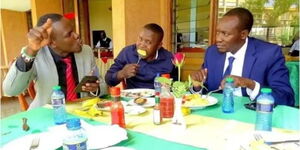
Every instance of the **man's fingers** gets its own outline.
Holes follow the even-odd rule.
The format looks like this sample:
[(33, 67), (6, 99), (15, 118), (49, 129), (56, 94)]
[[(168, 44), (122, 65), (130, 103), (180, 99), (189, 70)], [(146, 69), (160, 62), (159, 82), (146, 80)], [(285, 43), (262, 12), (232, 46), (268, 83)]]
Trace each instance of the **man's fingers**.
[(30, 30), (29, 34), (29, 38), (33, 40), (37, 40), (42, 41), (43, 38), (41, 33), (36, 30), (32, 29), (33, 30)]
[(52, 27), (52, 21), (49, 17), (46, 22), (47, 23), (44, 23), (41, 27), (45, 29), (46, 31), (47, 29)]

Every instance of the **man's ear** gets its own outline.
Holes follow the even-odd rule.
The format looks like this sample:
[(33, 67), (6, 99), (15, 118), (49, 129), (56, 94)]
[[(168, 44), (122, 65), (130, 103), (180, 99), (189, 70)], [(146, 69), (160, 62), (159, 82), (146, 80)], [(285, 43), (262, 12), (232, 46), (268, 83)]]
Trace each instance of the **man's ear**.
[(249, 31), (245, 29), (241, 31), (241, 38), (244, 40), (248, 37), (249, 33)]

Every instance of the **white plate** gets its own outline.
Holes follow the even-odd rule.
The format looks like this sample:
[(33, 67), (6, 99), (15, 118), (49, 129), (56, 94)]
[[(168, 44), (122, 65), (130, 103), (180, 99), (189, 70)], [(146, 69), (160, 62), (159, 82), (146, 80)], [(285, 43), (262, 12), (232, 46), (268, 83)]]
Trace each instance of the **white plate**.
[(133, 98), (132, 100), (131, 100), (127, 103), (130, 105), (134, 106), (138, 106), (147, 107), (145, 108), (149, 107), (153, 107), (155, 104), (155, 98), (146, 98), (147, 100), (145, 104), (141, 105), (135, 103)]
[(146, 112), (146, 109), (140, 106), (127, 106), (123, 109), (126, 109), (124, 110), (126, 114), (133, 115), (138, 115), (143, 113)]
[[(218, 103), (218, 99), (214, 97), (210, 96), (206, 99), (208, 100), (208, 104), (204, 105), (194, 106), (185, 106), (183, 103), (183, 106), (187, 107), (193, 110), (204, 109), (206, 107), (214, 105)], [(206, 98), (206, 95), (202, 95), (202, 98)]]
[[(81, 124), (82, 128), (84, 128), (87, 134), (88, 138), (87, 145), (88, 149), (97, 149), (106, 148), (110, 146), (112, 146), (122, 141), (127, 139), (127, 131), (123, 128), (122, 128), (117, 125), (91, 125), (82, 120), (81, 119)], [(64, 125), (56, 125), (49, 128), (47, 129), (50, 131), (37, 134), (31, 134), (24, 136), (21, 137), (9, 142), (1, 148), (0, 149), (7, 150), (28, 150), (34, 137), (39, 137), (40, 139), (38, 148), (35, 149), (38, 150), (53, 150), (58, 148), (62, 146), (62, 139), (65, 134), (66, 130), (67, 131), (65, 123)]]
[(138, 88), (136, 89), (132, 89), (122, 90), (121, 93), (121, 97), (123, 98), (132, 99), (140, 97), (150, 97), (155, 95), (155, 90), (153, 89), (148, 89)]

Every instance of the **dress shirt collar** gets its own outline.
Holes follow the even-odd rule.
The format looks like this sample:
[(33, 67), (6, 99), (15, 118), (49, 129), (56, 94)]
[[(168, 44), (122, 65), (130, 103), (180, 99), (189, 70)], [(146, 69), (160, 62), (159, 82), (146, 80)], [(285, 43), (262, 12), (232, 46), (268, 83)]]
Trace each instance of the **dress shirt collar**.
[(226, 52), (226, 60), (230, 57), (232, 56), (233, 57), (236, 59), (244, 59), (245, 54), (246, 52), (248, 41), (248, 37), (247, 37), (244, 44), (243, 45), (235, 54), (233, 54), (230, 52)]

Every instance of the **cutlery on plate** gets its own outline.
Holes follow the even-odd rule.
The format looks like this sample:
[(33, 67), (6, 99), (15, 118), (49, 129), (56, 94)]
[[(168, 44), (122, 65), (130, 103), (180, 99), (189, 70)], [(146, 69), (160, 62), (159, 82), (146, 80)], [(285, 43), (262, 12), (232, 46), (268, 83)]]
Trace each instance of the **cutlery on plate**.
[(37, 148), (38, 148), (40, 139), (39, 137), (34, 137), (32, 140), (29, 150), (33, 150)]
[(211, 91), (208, 93), (207, 93), (205, 98), (208, 98), (212, 93), (217, 92), (221, 90), (222, 90), (222, 88), (218, 88), (218, 89)]
[(288, 140), (276, 141), (270, 142), (272, 141), (265, 141), (261, 135), (259, 134), (254, 134), (254, 137), (256, 141), (258, 141), (262, 140), (265, 144), (270, 145), (280, 144), (287, 143), (296, 143), (300, 142), (300, 140)]

